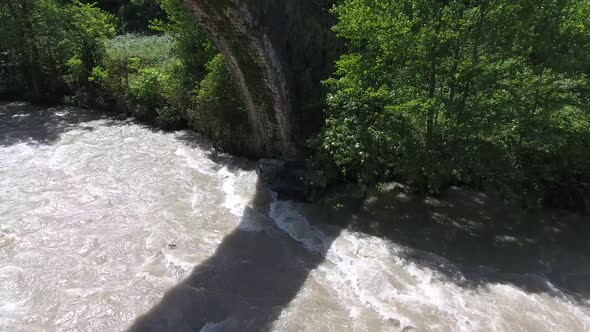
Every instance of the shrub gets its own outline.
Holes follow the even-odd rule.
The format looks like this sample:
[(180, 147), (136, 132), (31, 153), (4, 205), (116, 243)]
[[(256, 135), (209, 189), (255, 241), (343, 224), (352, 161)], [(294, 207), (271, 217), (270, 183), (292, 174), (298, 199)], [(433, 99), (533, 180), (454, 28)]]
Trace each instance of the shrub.
[(164, 35), (156, 35), (146, 36), (134, 34), (126, 34), (117, 36), (106, 43), (106, 55), (108, 61), (123, 62), (130, 58), (140, 58), (143, 65), (155, 65), (163, 63), (173, 58), (172, 49), (173, 45), (173, 41), (171, 37)]
[(584, 50), (590, 46), (590, 23), (582, 12), (588, 8), (589, 2), (536, 0), (532, 2), (502, 0), (484, 4), (459, 1), (345, 0), (334, 8), (340, 22), (334, 28), (348, 43), (348, 52), (338, 62), (336, 75), (326, 82), (329, 91), (326, 127), (315, 141), (318, 152), (315, 158), (321, 161), (325, 173), (369, 183), (392, 179), (404, 180), (420, 192), (437, 192), (452, 184), (466, 184), (480, 189), (491, 188), (504, 192), (506, 197), (519, 198), (526, 206), (536, 206), (554, 196), (551, 192), (559, 192), (570, 201), (582, 201), (589, 196), (590, 170), (590, 119), (588, 55)]
[(163, 75), (157, 68), (142, 68), (129, 76), (129, 84), (128, 93), (131, 103), (136, 105), (136, 116), (141, 119), (148, 120), (155, 120), (157, 117), (157, 109), (165, 105), (165, 98), (162, 93), (162, 82), (164, 79)]
[(99, 83), (103, 92), (110, 96), (121, 108), (143, 120), (156, 121), (158, 117), (158, 109), (168, 106), (164, 86), (170, 79), (166, 70), (169, 63), (175, 61), (172, 55), (172, 40), (166, 36), (145, 36), (128, 34), (126, 35), (118, 36), (106, 43), (106, 49), (100, 65), (94, 68), (90, 80)]
[(248, 138), (250, 133), (250, 129), (247, 114), (241, 102), (237, 96), (236, 89), (231, 75), (225, 63), (222, 55), (218, 54), (206, 66), (208, 73), (199, 85), (195, 99), (194, 106), (188, 113), (189, 122), (192, 127), (212, 138), (222, 147), (228, 150), (239, 151), (245, 154), (248, 147)]
[(4, 50), (11, 69), (10, 78), (13, 82), (7, 84), (22, 95), (33, 97), (43, 97), (53, 95), (61, 96), (65, 94), (87, 89), (89, 74), (100, 58), (104, 40), (113, 36), (115, 32), (114, 18), (92, 4), (85, 4), (78, 1), (72, 1), (65, 4), (55, 0), (23, 1), (7, 0), (0, 3), (0, 50)]

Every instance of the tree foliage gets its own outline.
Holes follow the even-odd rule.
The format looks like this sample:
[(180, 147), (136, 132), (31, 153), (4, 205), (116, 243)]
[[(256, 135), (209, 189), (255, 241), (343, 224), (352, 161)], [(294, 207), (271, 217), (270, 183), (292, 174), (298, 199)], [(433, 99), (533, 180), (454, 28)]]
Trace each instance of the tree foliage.
[(159, 0), (159, 4), (167, 15), (165, 19), (156, 19), (151, 21), (150, 28), (160, 35), (149, 35), (127, 34), (118, 36), (108, 41), (102, 61), (93, 70), (92, 81), (98, 83), (106, 99), (112, 99), (126, 112), (144, 120), (153, 121), (165, 128), (176, 128), (186, 123), (192, 128), (215, 139), (220, 147), (237, 151), (250, 135), (247, 116), (236, 93), (236, 88), (223, 59), (189, 11), (180, 0)]
[(192, 14), (180, 0), (43, 0), (7, 0), (0, 3), (0, 93), (32, 99), (50, 98), (54, 101), (64, 98), (68, 102), (83, 106), (112, 105), (137, 118), (155, 123), (165, 128), (177, 128), (186, 124), (221, 141), (220, 146), (226, 148), (237, 147), (249, 134), (249, 128), (233, 82), (225, 63)]
[(225, 63), (222, 55), (218, 54), (207, 64), (206, 68), (208, 73), (200, 83), (196, 95), (194, 102), (194, 106), (189, 113), (189, 119), (192, 125), (198, 128), (199, 131), (206, 133), (222, 146), (229, 146), (236, 151), (246, 151), (248, 147), (246, 143), (250, 134), (247, 114), (241, 102), (236, 94), (236, 89), (233, 82), (232, 77)]
[(340, 19), (334, 30), (347, 41), (349, 51), (338, 60), (336, 76), (326, 82), (330, 90), (326, 125), (318, 140), (319, 150), (317, 160), (330, 162), (330, 173), (367, 182), (396, 178), (405, 180), (421, 191), (437, 191), (451, 184), (466, 184), (481, 188), (494, 188), (514, 197), (522, 197), (529, 206), (559, 195), (564, 206), (578, 205), (590, 191), (590, 112), (589, 93), (590, 2), (567, 0), (486, 0), (482, 1), (394, 0), (345, 0), (333, 10)]
[(151, 21), (157, 19), (166, 20), (166, 13), (161, 9), (157, 0), (79, 0), (85, 3), (96, 4), (98, 7), (114, 16), (117, 20), (119, 33), (124, 34), (132, 33), (137, 34), (150, 34), (150, 30), (149, 26)]
[(84, 85), (91, 70), (99, 59), (103, 41), (115, 35), (114, 18), (92, 4), (85, 4), (78, 1), (67, 2), (66, 6), (55, 0), (7, 0), (0, 3), (0, 45), (5, 63), (3, 81), (4, 89), (13, 92), (24, 92), (34, 97), (63, 94), (69, 83), (76, 85)]
[[(437, 192), (454, 183), (499, 191), (532, 207), (544, 203), (566, 207), (582, 207), (590, 192), (590, 0), (340, 0), (333, 9), (339, 20), (334, 30), (347, 41), (347, 52), (338, 60), (336, 73), (325, 83), (329, 90), (325, 126), (313, 141), (316, 152), (312, 159), (320, 175), (371, 184), (392, 179), (403, 181), (420, 192)], [(109, 104), (166, 128), (176, 128), (185, 124), (216, 139), (226, 150), (247, 153), (251, 129), (231, 74), (217, 50), (181, 0), (51, 0), (5, 0), (0, 2), (0, 94), (30, 98), (58, 97), (82, 105)]]

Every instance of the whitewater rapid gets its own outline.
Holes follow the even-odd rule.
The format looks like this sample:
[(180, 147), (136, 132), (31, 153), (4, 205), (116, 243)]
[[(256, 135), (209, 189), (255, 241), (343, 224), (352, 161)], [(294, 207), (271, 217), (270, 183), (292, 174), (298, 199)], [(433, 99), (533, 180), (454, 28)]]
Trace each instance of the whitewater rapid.
[[(324, 223), (302, 203), (278, 200), (258, 184), (253, 162), (217, 153), (207, 141), (190, 132), (161, 132), (128, 120), (115, 120), (101, 113), (67, 107), (42, 108), (23, 103), (0, 103), (0, 331), (122, 331), (131, 327), (169, 330), (234, 331), (262, 328), (281, 331), (590, 331), (590, 303), (587, 297), (562, 288), (540, 272), (506, 276), (500, 271), (484, 264), (473, 266), (467, 276), (461, 262), (450, 260), (433, 252), (417, 250), (403, 243)], [(578, 274), (590, 266), (587, 255), (577, 257)], [(534, 291), (510, 279), (523, 278), (535, 286)], [(481, 281), (476, 287), (469, 282), (476, 274)]]

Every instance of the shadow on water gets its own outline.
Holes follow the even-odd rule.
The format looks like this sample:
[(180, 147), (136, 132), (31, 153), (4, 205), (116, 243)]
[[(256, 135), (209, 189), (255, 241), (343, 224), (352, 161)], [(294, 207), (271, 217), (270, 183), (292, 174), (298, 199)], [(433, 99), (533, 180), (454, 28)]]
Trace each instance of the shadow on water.
[[(279, 229), (267, 217), (270, 198), (266, 190), (258, 183), (256, 193), (249, 207), (244, 210), (239, 226), (230, 234), (226, 236), (213, 255), (197, 267), (188, 278), (167, 292), (160, 303), (134, 323), (130, 331), (197, 331), (205, 326), (222, 331), (233, 330), (269, 330), (282, 311), (297, 294), (307, 279), (310, 272), (324, 260), (324, 253), (312, 253)], [(95, 130), (86, 122), (113, 118), (112, 114), (64, 106), (54, 107), (40, 107), (24, 102), (0, 102), (0, 146), (8, 147), (17, 144), (50, 145), (56, 142), (66, 133), (72, 130)], [(179, 132), (176, 137), (189, 146), (207, 151), (208, 158), (231, 171), (242, 170), (253, 171), (253, 162), (236, 162), (236, 158), (215, 152), (210, 143), (199, 135), (188, 132)], [(110, 125), (108, 121), (100, 125)], [(324, 243), (327, 248), (330, 243)]]
[(96, 111), (88, 111), (73, 107), (64, 106), (54, 107), (38, 107), (26, 102), (0, 102), (0, 146), (10, 146), (15, 144), (24, 143), (36, 145), (50, 145), (59, 139), (61, 135), (71, 130), (78, 129), (92, 130), (92, 127), (84, 127), (83, 123), (90, 121), (109, 118), (113, 115)]
[(590, 225), (590, 217), (564, 211), (548, 210), (532, 214), (509, 206), (497, 199), (484, 194), (453, 187), (440, 197), (413, 198), (395, 189), (395, 185), (367, 198), (361, 208), (347, 227), (356, 231), (387, 238), (391, 241), (404, 247), (402, 258), (415, 264), (437, 272), (446, 280), (466, 289), (485, 291), (488, 286), (495, 284), (510, 284), (529, 294), (540, 293), (573, 301), (586, 306), (590, 304)]
[[(536, 215), (530, 215), (483, 194), (453, 188), (440, 197), (412, 198), (392, 186), (365, 198), (356, 205), (344, 201), (345, 212), (338, 212), (338, 218), (317, 212), (311, 223), (325, 223), (328, 219), (339, 219), (338, 226), (362, 233), (386, 238), (404, 248), (398, 256), (418, 266), (437, 272), (444, 280), (465, 289), (485, 292), (486, 288), (495, 284), (510, 284), (529, 294), (544, 294), (573, 301), (586, 307), (590, 302), (590, 217), (557, 211), (545, 211)], [(324, 252), (313, 254), (281, 230), (268, 218), (269, 198), (265, 190), (259, 185), (252, 203), (243, 213), (239, 227), (225, 238), (211, 257), (194, 268), (190, 276), (167, 292), (161, 301), (134, 323), (129, 331), (197, 331), (205, 326), (211, 331), (258, 331), (271, 330), (274, 323), (304, 285), (311, 271), (325, 260), (325, 253), (339, 233), (335, 227), (331, 234), (325, 234)], [(85, 129), (84, 122), (110, 117), (106, 114), (65, 107), (43, 108), (24, 103), (0, 103), (0, 147), (19, 143), (36, 144), (51, 144), (71, 129)], [(208, 157), (231, 170), (237, 167), (232, 157), (212, 152)], [(204, 148), (201, 136), (185, 133), (178, 136), (190, 146)]]
[[(165, 294), (161, 302), (136, 321), (129, 331), (197, 331), (206, 327), (203, 331), (260, 331), (271, 330), (274, 322), (302, 288), (311, 271), (324, 261), (326, 252), (344, 228), (363, 234), (384, 237), (404, 248), (401, 252), (396, 251), (395, 255), (420, 267), (435, 271), (445, 283), (452, 283), (466, 290), (485, 292), (488, 286), (496, 284), (509, 284), (529, 294), (545, 294), (587, 307), (590, 296), (590, 245), (587, 240), (590, 233), (590, 221), (587, 217), (558, 211), (548, 211), (535, 216), (525, 214), (485, 195), (458, 189), (452, 189), (440, 198), (412, 199), (400, 193), (388, 192), (368, 197), (360, 204), (347, 203), (344, 212), (318, 206), (308, 206), (305, 216), (316, 216), (310, 221), (323, 222), (330, 219), (341, 227), (320, 227), (324, 232), (333, 231), (321, 237), (329, 240), (321, 254), (312, 254), (262, 216), (259, 209), (247, 208), (242, 218), (242, 226), (226, 237), (212, 257), (195, 268), (190, 276)], [(261, 232), (245, 231), (254, 217), (266, 225)], [(267, 206), (264, 190), (258, 189), (255, 207)]]
[[(272, 324), (295, 297), (303, 286), (310, 272), (323, 262), (325, 252), (314, 254), (280, 230), (267, 218), (269, 195), (259, 182), (252, 206), (244, 210), (239, 227), (226, 236), (212, 256), (194, 268), (190, 276), (167, 292), (159, 303), (148, 312), (136, 320), (128, 331), (198, 331), (204, 328), (208, 331), (263, 331), (272, 329)], [(324, 243), (327, 249), (331, 243)]]
[(210, 160), (226, 168), (231, 171), (254, 171), (258, 163), (258, 159), (253, 159), (246, 157), (237, 156), (226, 153), (215, 147), (214, 143), (207, 137), (194, 131), (188, 130), (184, 130), (177, 132), (175, 138), (182, 142), (185, 145), (191, 148), (207, 151), (206, 157)]
[[(264, 331), (273, 329), (273, 324), (302, 288), (311, 272), (324, 262), (326, 253), (343, 229), (387, 239), (405, 249), (391, 253), (421, 268), (432, 270), (446, 283), (451, 283), (465, 290), (485, 293), (488, 287), (497, 284), (511, 285), (528, 294), (543, 294), (588, 307), (590, 298), (590, 222), (589, 216), (560, 211), (546, 211), (534, 215), (508, 206), (498, 199), (479, 193), (453, 188), (439, 197), (411, 198), (393, 184), (358, 201), (352, 201), (337, 188), (337, 199), (326, 205), (307, 205), (303, 209), (308, 220), (314, 225), (329, 223), (337, 227), (318, 227), (324, 232), (325, 250), (318, 254), (312, 254), (268, 219), (268, 196), (259, 184), (253, 206), (244, 211), (240, 226), (224, 239), (213, 256), (194, 268), (190, 276), (167, 292), (159, 303), (135, 321), (129, 331)], [(212, 153), (209, 158), (231, 169), (234, 158)], [(253, 219), (264, 225), (262, 231), (254, 232), (247, 230)], [(190, 145), (203, 146), (188, 133), (184, 140)], [(344, 206), (335, 210), (334, 205)]]

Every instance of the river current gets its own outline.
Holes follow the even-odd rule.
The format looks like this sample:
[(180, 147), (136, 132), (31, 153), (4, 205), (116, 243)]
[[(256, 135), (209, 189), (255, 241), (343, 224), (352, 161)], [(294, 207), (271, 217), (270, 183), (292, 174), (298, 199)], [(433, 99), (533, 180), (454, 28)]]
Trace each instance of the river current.
[[(590, 331), (590, 260), (586, 246), (571, 248), (538, 237), (480, 233), (485, 221), (506, 218), (502, 211), (487, 217), (478, 208), (467, 214), (455, 214), (453, 200), (431, 199), (411, 208), (391, 209), (406, 199), (401, 193), (386, 205), (373, 196), (363, 203), (366, 213), (332, 213), (323, 207), (278, 200), (258, 183), (253, 162), (217, 153), (207, 141), (187, 131), (167, 133), (127, 120), (118, 120), (101, 113), (67, 107), (38, 108), (25, 103), (1, 103), (0, 108), (0, 331), (412, 331)], [(367, 226), (381, 218), (413, 226), (392, 228), (386, 236), (344, 225), (340, 217)], [(562, 216), (569, 223), (588, 223), (586, 217)], [(546, 234), (563, 232), (547, 227)], [(457, 191), (456, 202), (464, 197)], [(486, 198), (475, 196), (475, 203)]]

